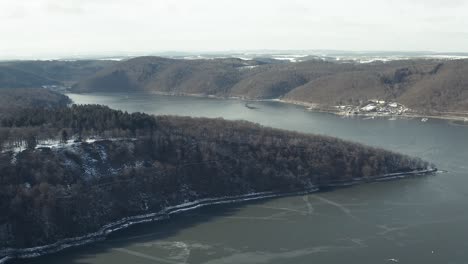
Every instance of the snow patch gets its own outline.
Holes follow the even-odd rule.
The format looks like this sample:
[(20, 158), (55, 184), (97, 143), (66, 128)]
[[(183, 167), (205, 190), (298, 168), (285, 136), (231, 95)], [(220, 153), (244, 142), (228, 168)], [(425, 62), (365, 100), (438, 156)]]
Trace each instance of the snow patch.
[(368, 105), (366, 106), (361, 108), (361, 110), (366, 111), (372, 111), (377, 108), (376, 107), (375, 105)]
[(246, 66), (238, 67), (239, 70), (245, 70), (243, 71), (247, 70), (250, 70), (258, 67), (260, 65), (248, 65), (250, 66)]

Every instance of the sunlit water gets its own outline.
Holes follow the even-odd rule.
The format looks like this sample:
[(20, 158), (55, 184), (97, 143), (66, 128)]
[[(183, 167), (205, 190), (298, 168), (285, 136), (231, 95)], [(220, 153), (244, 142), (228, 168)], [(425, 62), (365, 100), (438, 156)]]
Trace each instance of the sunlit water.
[(468, 127), (441, 120), (430, 120), (424, 123), (418, 119), (408, 120), (389, 120), (385, 118), (370, 120), (358, 118), (347, 119), (330, 114), (308, 112), (302, 107), (272, 102), (261, 102), (251, 103), (259, 109), (247, 109), (243, 101), (185, 97), (176, 97), (140, 94), (105, 94), (75, 95), (70, 97), (78, 104), (96, 103), (131, 112), (138, 111), (155, 114), (186, 115), (250, 120), (268, 126), (311, 133), (330, 135), (385, 148), (420, 157), (436, 164), (439, 168), (448, 172), (432, 176), (391, 182), (370, 184), (323, 193), (226, 206), (216, 206), (189, 212), (173, 217), (167, 221), (138, 226), (113, 235), (106, 241), (34, 260), (30, 263), (106, 263), (110, 264), (143, 263), (295, 263), (438, 263), (468, 263)]

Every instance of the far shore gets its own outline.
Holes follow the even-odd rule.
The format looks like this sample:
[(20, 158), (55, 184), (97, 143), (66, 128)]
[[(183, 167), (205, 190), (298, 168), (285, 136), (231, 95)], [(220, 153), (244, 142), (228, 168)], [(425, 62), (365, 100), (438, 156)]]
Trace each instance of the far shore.
[[(233, 96), (227, 97), (211, 95), (200, 94), (182, 93), (172, 93), (166, 92), (152, 91), (147, 93), (153, 94), (169, 96), (185, 96), (207, 98), (220, 99), (224, 100), (228, 99), (235, 100), (240, 100), (252, 102), (276, 102), (295, 105), (302, 106), (308, 109), (313, 112), (317, 112), (330, 113), (342, 116), (336, 107), (332, 106), (320, 105), (320, 104), (302, 101), (291, 100), (278, 98), (279, 99), (253, 99), (242, 97)], [(436, 113), (422, 113), (414, 111), (399, 115), (384, 115), (380, 114), (366, 113), (347, 116), (350, 117), (375, 117), (379, 118), (383, 117), (406, 118), (421, 118), (438, 119), (456, 121), (464, 121), (468, 126), (468, 112), (458, 112), (442, 113), (444, 112)]]

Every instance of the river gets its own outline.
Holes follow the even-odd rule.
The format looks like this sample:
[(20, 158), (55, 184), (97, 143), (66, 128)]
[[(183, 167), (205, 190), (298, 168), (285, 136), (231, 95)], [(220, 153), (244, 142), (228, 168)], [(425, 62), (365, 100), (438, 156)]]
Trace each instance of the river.
[(256, 109), (247, 108), (244, 101), (189, 97), (177, 97), (142, 94), (72, 94), (68, 95), (78, 104), (101, 104), (130, 112), (139, 111), (154, 114), (199, 116), (249, 120), (267, 126), (310, 133), (330, 135), (417, 156), (436, 164), (439, 169), (446, 171), (432, 176), (390, 182), (369, 184), (310, 195), (275, 199), (232, 205), (213, 206), (184, 213), (165, 221), (137, 226), (112, 235), (108, 240), (32, 260), (21, 262), (38, 264), (75, 263), (111, 264), (177, 263), (204, 264), (283, 263), (305, 264), (316, 263), (468, 263), (468, 126), (458, 125), (445, 120), (398, 119), (379, 118), (371, 120), (361, 118), (344, 118), (331, 114), (306, 111), (303, 107), (275, 102), (250, 102)]

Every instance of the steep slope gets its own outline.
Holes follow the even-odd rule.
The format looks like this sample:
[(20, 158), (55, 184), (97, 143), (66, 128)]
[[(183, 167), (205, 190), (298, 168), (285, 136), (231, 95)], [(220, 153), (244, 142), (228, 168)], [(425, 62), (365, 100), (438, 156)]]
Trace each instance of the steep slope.
[(354, 71), (350, 72), (339, 73), (318, 78), (292, 90), (284, 96), (284, 100), (303, 101), (313, 103), (331, 105), (359, 103), (359, 100), (364, 100), (370, 98), (384, 98), (388, 97), (386, 85), (381, 80), (380, 74), (376, 72), (362, 71)]
[(373, 63), (356, 66), (353, 71), (346, 72), (342, 71), (316, 79), (308, 83), (293, 90), (283, 97), (288, 100), (302, 101), (330, 106), (340, 104), (358, 104), (362, 101), (378, 98), (388, 100), (398, 100), (400, 96), (411, 90), (413, 86), (433, 70), (438, 64), (433, 61), (423, 60), (421, 61), (396, 61), (388, 63)]
[(338, 72), (348, 72), (358, 67), (353, 64), (337, 64), (320, 61), (309, 61), (298, 63), (287, 63), (263, 66), (250, 71), (243, 79), (233, 86), (230, 91), (230, 95), (256, 99), (273, 98), (278, 98), (283, 96), (292, 90), (313, 80), (325, 76), (332, 75)]
[(452, 111), (459, 112), (468, 112), (468, 60), (454, 61), (439, 63), (436, 68), (423, 77), (420, 81), (416, 83), (405, 93), (398, 98), (399, 101), (416, 109), (429, 112), (448, 112)]

